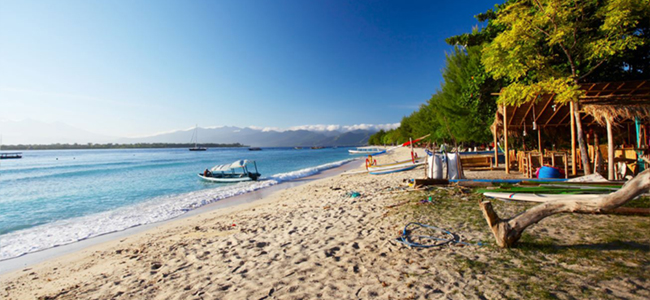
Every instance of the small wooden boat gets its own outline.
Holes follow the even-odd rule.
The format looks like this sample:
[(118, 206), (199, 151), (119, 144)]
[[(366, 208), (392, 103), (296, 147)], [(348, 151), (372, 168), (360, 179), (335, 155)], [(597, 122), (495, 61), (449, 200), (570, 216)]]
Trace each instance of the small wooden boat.
[[(230, 164), (218, 165), (208, 170), (207, 168), (203, 173), (199, 173), (198, 176), (207, 181), (216, 182), (228, 183), (250, 181), (256, 181), (261, 175), (258, 171), (255, 161), (245, 160), (239, 160)], [(255, 172), (248, 171), (248, 165), (253, 164), (255, 168)]]
[(258, 147), (251, 147), (247, 149), (250, 151), (261, 151), (262, 149)]
[[(372, 155), (368, 155), (368, 157), (366, 160), (366, 168), (369, 174), (374, 175), (378, 175), (391, 173), (404, 171), (413, 169), (418, 166), (426, 164), (425, 159), (417, 158), (417, 153), (414, 152), (413, 147), (413, 142), (410, 138), (408, 142), (402, 145), (411, 145), (411, 159), (387, 164), (377, 164), (376, 160), (373, 159)], [(382, 151), (386, 152), (387, 150)]]

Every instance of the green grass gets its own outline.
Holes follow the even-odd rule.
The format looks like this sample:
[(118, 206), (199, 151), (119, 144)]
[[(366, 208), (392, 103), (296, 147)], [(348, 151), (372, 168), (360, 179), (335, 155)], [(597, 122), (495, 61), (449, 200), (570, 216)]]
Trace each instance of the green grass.
[[(641, 285), (647, 293), (650, 276), (650, 217), (601, 215), (579, 215), (567, 214), (552, 216), (528, 228), (523, 234), (516, 248), (504, 249), (497, 247), (477, 203), (484, 197), (469, 190), (451, 189), (435, 189), (430, 191), (409, 193), (400, 197), (399, 201), (409, 200), (409, 203), (392, 212), (392, 216), (403, 222), (418, 222), (443, 228), (459, 234), (471, 233), (471, 243), (483, 242), (485, 246), (458, 248), (446, 267), (452, 268), (466, 276), (488, 276), (489, 280), (467, 289), (480, 296), (500, 286), (507, 286), (502, 296), (508, 298), (532, 298), (537, 299), (560, 298), (592, 298), (607, 299), (615, 297), (599, 286), (603, 283), (618, 280), (629, 280)], [(511, 217), (533, 206), (533, 204), (492, 201), (494, 207), (501, 217)], [(640, 198), (628, 203), (634, 207), (650, 207), (650, 198)], [(433, 203), (420, 204), (419, 201), (430, 197)], [(486, 258), (476, 258), (475, 252), (485, 254)], [(630, 294), (639, 293), (631, 288)]]

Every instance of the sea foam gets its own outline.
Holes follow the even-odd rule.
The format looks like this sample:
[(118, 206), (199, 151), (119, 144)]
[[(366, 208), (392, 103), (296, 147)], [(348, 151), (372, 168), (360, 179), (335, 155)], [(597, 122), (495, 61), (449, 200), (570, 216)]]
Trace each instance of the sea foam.
[(113, 210), (65, 220), (61, 220), (23, 230), (13, 232), (0, 236), (0, 260), (5, 260), (33, 252), (68, 244), (105, 234), (124, 230), (133, 227), (171, 219), (197, 208), (223, 199), (243, 194), (284, 182), (317, 174), (324, 170), (340, 166), (354, 159), (348, 159), (285, 173), (276, 174), (255, 182), (246, 182), (227, 185), (216, 188), (181, 194), (156, 197), (138, 204), (123, 207)]

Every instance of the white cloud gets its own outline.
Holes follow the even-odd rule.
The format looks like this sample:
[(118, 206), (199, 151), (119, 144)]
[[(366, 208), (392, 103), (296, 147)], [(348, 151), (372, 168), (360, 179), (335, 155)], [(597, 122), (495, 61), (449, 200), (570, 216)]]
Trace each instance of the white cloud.
[(357, 130), (374, 130), (378, 131), (382, 129), (387, 130), (393, 129), (399, 127), (400, 123), (389, 123), (387, 124), (365, 124), (345, 125), (325, 124), (307, 125), (293, 126), (286, 129), (275, 127), (267, 127), (249, 126), (250, 129), (264, 131), (262, 132), (275, 131), (279, 132), (290, 131), (303, 130), (321, 132), (329, 132), (334, 131), (345, 132)]

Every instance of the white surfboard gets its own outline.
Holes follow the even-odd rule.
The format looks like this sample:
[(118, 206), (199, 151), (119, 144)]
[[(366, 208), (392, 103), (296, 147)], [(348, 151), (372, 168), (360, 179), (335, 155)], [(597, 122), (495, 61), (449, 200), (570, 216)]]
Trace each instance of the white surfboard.
[(545, 202), (557, 200), (587, 200), (596, 199), (600, 197), (604, 196), (604, 194), (545, 194), (519, 193), (514, 193), (492, 192), (482, 193), (487, 197), (508, 200), (518, 201), (541, 202)]

